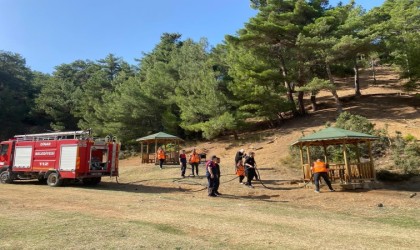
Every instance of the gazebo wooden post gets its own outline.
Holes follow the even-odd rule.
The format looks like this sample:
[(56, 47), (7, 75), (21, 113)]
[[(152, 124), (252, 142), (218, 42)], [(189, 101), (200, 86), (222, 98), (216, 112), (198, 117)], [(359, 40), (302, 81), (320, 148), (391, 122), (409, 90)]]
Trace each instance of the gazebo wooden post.
[(179, 159), (180, 142), (180, 141), (181, 140), (176, 139), (178, 140), (175, 140), (176, 145), (175, 148), (175, 153), (174, 158), (175, 156), (175, 162), (178, 164), (176, 165), (180, 164)]
[(351, 171), (350, 166), (347, 159), (347, 153), (346, 144), (344, 141), (343, 146), (343, 148), (344, 162), (348, 177), (348, 181), (351, 182)]
[(141, 163), (144, 163), (143, 152), (143, 142), (141, 142)]
[(303, 150), (303, 149), (301, 144), (299, 145), (300, 155), (301, 165), (304, 177), (305, 179), (306, 175), (304, 163)]
[[(311, 170), (310, 172), (311, 165), (310, 154), (309, 145), (306, 145), (307, 160), (308, 162), (308, 171), (310, 174), (311, 175)], [(310, 179), (312, 177), (310, 176), (309, 176)]]
[(328, 163), (327, 150), (326, 146), (327, 145), (323, 144), (324, 156), (324, 162), (327, 163)]
[(157, 162), (157, 140), (155, 137), (155, 165)]
[(371, 150), (371, 142), (372, 141), (368, 140), (368, 147), (370, 162), (370, 166), (373, 179), (376, 181), (376, 173), (374, 168), (374, 164)]
[[(356, 149), (357, 166), (358, 174), (358, 178), (360, 179), (364, 178), (364, 174), (360, 173), (363, 172), (363, 168), (362, 167), (361, 169), (360, 155), (360, 151), (359, 147), (358, 142), (355, 143)], [(362, 171), (360, 170), (362, 169)]]
[(150, 159), (149, 158), (150, 155), (149, 154), (149, 142), (147, 142), (146, 147), (147, 158), (147, 162), (148, 164)]

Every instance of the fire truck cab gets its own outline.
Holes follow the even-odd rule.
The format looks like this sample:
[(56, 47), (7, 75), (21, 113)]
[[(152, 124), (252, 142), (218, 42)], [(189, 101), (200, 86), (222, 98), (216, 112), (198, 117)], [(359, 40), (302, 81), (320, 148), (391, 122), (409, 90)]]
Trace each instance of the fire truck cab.
[(77, 180), (82, 182), (87, 185), (95, 185), (101, 182), (101, 176), (118, 176), (118, 160), (120, 145), (115, 138), (108, 137), (102, 138), (92, 138), (90, 131), (74, 131), (70, 132), (63, 132), (36, 134), (17, 135), (12, 139), (0, 143), (0, 183), (11, 183), (16, 180), (20, 180), (37, 179), (41, 182), (45, 182), (50, 186), (60, 186), (66, 180)]

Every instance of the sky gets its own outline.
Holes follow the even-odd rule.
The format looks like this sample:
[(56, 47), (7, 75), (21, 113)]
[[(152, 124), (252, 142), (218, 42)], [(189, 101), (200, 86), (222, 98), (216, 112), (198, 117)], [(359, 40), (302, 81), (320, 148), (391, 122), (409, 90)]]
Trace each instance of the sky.
[[(258, 12), (250, 8), (249, 0), (110, 0), (0, 0), (0, 50), (18, 53), (26, 60), (27, 66), (34, 70), (46, 73), (52, 73), (55, 66), (65, 63), (70, 63), (76, 60), (97, 60), (105, 58), (110, 52), (131, 64), (137, 64), (134, 59), (140, 59), (144, 53), (151, 52), (160, 39), (162, 33), (180, 33), (183, 40), (189, 38), (196, 41), (204, 37), (208, 39), (210, 45), (214, 46), (222, 42), (226, 34), (233, 35), (252, 17)], [(368, 1), (356, 0), (356, 4), (360, 4), (367, 10), (383, 4), (384, 0), (372, 0)], [(336, 5), (339, 0), (330, 0), (331, 5)], [(350, 1), (343, 0), (343, 4)]]

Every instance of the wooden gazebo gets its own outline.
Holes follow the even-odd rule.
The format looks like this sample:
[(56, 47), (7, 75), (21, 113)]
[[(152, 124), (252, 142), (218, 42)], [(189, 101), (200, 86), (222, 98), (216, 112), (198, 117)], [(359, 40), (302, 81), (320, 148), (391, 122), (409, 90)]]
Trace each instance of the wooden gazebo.
[[(299, 146), (301, 163), (302, 167), (304, 180), (309, 181), (312, 175), (310, 167), (314, 159), (311, 162), (311, 157), (309, 148), (312, 146), (319, 146), (323, 147), (325, 162), (329, 164), (330, 168), (330, 178), (333, 183), (339, 182), (342, 184), (346, 184), (361, 183), (367, 181), (375, 181), (376, 179), (373, 159), (371, 151), (371, 142), (378, 139), (378, 137), (362, 133), (332, 127), (328, 127), (310, 135), (302, 137), (296, 142), (291, 145), (295, 146)], [(327, 147), (331, 145), (342, 145), (344, 162), (340, 163), (333, 163), (329, 162), (327, 151)], [(360, 159), (360, 151), (359, 144), (367, 144), (368, 149), (369, 159), (363, 162)], [(349, 145), (354, 145), (356, 149), (356, 158), (354, 162), (349, 159), (347, 149)], [(306, 158), (304, 152), (304, 148), (306, 148)]]
[[(158, 133), (136, 139), (141, 143), (141, 163), (153, 163), (157, 164), (157, 156), (156, 154), (158, 147), (162, 147), (166, 153), (165, 165), (179, 165), (179, 145), (183, 140), (179, 137), (162, 132), (158, 132)], [(169, 143), (172, 147), (169, 149), (168, 147)]]

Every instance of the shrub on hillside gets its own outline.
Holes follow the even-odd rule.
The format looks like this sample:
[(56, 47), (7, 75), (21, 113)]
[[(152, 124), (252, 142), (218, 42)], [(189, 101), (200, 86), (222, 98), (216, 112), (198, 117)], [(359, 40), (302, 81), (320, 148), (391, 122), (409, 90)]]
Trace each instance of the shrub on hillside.
[(396, 169), (402, 170), (406, 174), (420, 174), (420, 144), (416, 140), (415, 136), (407, 136), (403, 137), (401, 133), (397, 131), (395, 139), (393, 140), (393, 144), (391, 148), (391, 153)]
[[(352, 131), (357, 132), (373, 135), (378, 137), (379, 139), (372, 142), (371, 146), (373, 157), (380, 157), (385, 155), (387, 150), (389, 147), (389, 139), (387, 130), (387, 126), (383, 129), (375, 129), (375, 124), (371, 123), (368, 119), (364, 117), (359, 115), (355, 115), (348, 112), (343, 112), (337, 119), (335, 126), (336, 127)], [(340, 148), (332, 152), (333, 158), (338, 161), (343, 161), (342, 146)], [(360, 144), (360, 150), (361, 156), (365, 156), (369, 155), (368, 148), (366, 144)], [(356, 156), (356, 148), (352, 145), (348, 145), (350, 157), (354, 159)]]

